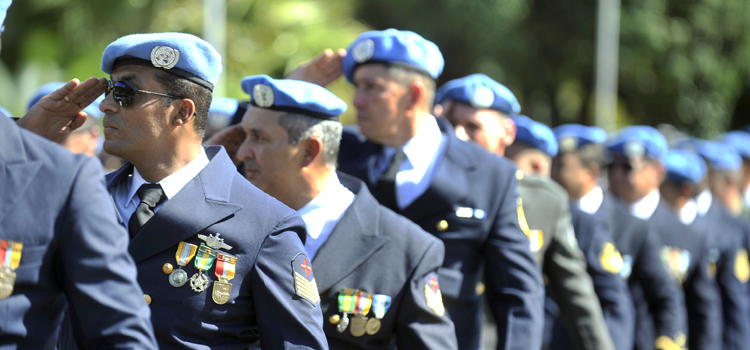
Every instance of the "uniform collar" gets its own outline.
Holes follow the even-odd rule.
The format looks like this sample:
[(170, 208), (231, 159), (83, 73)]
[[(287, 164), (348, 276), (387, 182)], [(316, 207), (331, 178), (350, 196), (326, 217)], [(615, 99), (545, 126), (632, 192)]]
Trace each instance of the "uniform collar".
[[(306, 224), (308, 231), (308, 235), (315, 239), (325, 230), (330, 231), (343, 214), (355, 198), (354, 194), (342, 185), (336, 173), (334, 172), (324, 190), (315, 197), (307, 204), (298, 210)], [(333, 222), (333, 224), (326, 228), (328, 222)]]
[[(158, 182), (169, 200), (173, 197), (192, 179), (208, 165), (209, 161), (204, 148), (200, 146), (200, 153), (196, 158), (179, 170)], [(135, 166), (133, 172), (130, 184), (126, 203), (131, 201), (136, 194), (141, 185), (148, 183), (140, 174)]]
[(688, 225), (692, 224), (698, 214), (698, 205), (696, 201), (691, 198), (683, 207), (679, 212), (679, 216), (680, 220), (683, 224)]
[[(402, 149), (413, 169), (427, 169), (429, 166), (434, 155), (439, 151), (443, 136), (435, 118), (431, 115), (426, 117), (424, 123), (418, 131), (416, 135), (405, 144)], [(389, 159), (396, 153), (396, 149), (388, 146), (384, 146), (383, 151), (385, 155), (385, 159)]]
[(582, 197), (578, 199), (573, 201), (574, 205), (586, 213), (593, 214), (597, 212), (601, 205), (604, 197), (602, 188), (597, 185), (588, 193)]
[(750, 186), (748, 186), (744, 191), (744, 202), (746, 207), (750, 207)]
[(697, 214), (700, 216), (704, 216), (708, 212), (710, 207), (712, 203), (712, 195), (710, 190), (706, 189), (697, 196), (695, 200), (697, 205)]
[(660, 193), (656, 190), (652, 190), (648, 195), (637, 201), (629, 205), (628, 208), (629, 212), (634, 216), (641, 219), (646, 220), (650, 219), (657, 207), (659, 203), (660, 199)]

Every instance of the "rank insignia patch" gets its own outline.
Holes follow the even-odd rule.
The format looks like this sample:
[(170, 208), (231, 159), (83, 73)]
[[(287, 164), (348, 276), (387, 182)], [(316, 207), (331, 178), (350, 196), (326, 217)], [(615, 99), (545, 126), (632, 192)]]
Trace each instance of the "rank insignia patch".
[(442, 295), (439, 289), (438, 277), (436, 273), (432, 272), (425, 276), (425, 293), (427, 306), (431, 308), (438, 316), (444, 316), (445, 310), (442, 300)]
[(603, 247), (599, 254), (599, 258), (602, 268), (606, 271), (611, 273), (616, 274), (620, 273), (623, 269), (624, 264), (620, 252), (616, 249), (612, 243), (607, 242)]
[(740, 282), (745, 283), (750, 279), (750, 264), (748, 256), (748, 251), (743, 248), (736, 253), (734, 267), (735, 275)]
[(295, 282), (295, 293), (299, 296), (307, 300), (314, 305), (316, 305), (320, 302), (320, 298), (315, 279), (313, 274), (311, 262), (305, 254), (300, 253), (295, 256), (292, 262), (293, 277)]
[(667, 270), (672, 278), (682, 284), (685, 280), (687, 276), (687, 272), (690, 265), (691, 255), (689, 251), (674, 247), (664, 246), (660, 252), (661, 259), (664, 266)]

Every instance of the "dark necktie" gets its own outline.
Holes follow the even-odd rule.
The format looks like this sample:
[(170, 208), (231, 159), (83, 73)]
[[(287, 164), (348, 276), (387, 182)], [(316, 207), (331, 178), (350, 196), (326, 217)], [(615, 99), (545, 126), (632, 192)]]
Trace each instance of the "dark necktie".
[(154, 209), (168, 198), (159, 184), (144, 184), (138, 189), (137, 194), (140, 199), (140, 202), (136, 210), (131, 217), (129, 221), (129, 232), (131, 239), (136, 236), (141, 229), (154, 215)]
[(390, 164), (386, 171), (378, 178), (377, 183), (378, 188), (384, 199), (384, 204), (391, 209), (395, 211), (398, 211), (396, 192), (396, 176), (403, 162), (407, 157), (403, 151), (397, 151), (393, 156)]

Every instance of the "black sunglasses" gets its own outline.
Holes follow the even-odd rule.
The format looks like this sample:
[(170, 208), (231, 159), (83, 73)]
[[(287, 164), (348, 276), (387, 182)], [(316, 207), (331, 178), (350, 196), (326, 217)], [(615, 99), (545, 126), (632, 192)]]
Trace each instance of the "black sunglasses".
[(112, 93), (115, 100), (120, 106), (125, 107), (130, 106), (134, 101), (137, 93), (143, 93), (172, 98), (173, 99), (180, 99), (184, 98), (165, 94), (147, 91), (138, 89), (134, 84), (128, 81), (119, 81), (113, 82), (108, 79), (108, 85), (106, 90), (105, 97)]
[(635, 168), (629, 163), (619, 163), (614, 162), (606, 164), (607, 169), (611, 170), (620, 168), (626, 172), (632, 171)]

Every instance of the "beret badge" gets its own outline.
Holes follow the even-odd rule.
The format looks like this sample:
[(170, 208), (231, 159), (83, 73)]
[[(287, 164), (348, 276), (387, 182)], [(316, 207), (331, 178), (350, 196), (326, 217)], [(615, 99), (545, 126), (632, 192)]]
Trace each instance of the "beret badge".
[(263, 84), (256, 84), (253, 89), (253, 99), (256, 105), (263, 108), (271, 107), (274, 102), (274, 93), (271, 87), (267, 85)]
[(368, 60), (373, 56), (374, 52), (374, 43), (371, 39), (367, 39), (356, 44), (352, 50), (352, 56), (357, 63), (362, 63)]
[(470, 98), (471, 105), (476, 108), (487, 108), (491, 107), (494, 102), (494, 94), (492, 90), (488, 87), (484, 86), (478, 86)]
[(178, 63), (180, 55), (179, 51), (166, 46), (157, 46), (152, 49), (150, 57), (153, 65), (157, 68), (171, 69)]
[(562, 152), (570, 152), (576, 150), (578, 142), (577, 138), (573, 136), (568, 136), (561, 138), (559, 141), (559, 147)]

